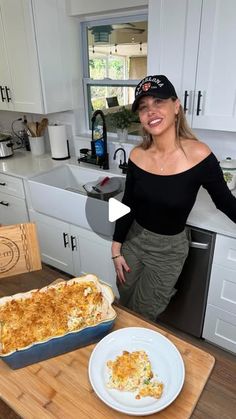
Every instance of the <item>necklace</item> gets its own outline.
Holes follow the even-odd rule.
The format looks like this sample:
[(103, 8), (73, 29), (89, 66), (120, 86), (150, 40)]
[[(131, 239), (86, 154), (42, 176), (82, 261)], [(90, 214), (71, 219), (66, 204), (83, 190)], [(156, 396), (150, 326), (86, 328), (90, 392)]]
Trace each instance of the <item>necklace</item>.
[(164, 172), (166, 170), (166, 166), (167, 166), (174, 163), (176, 160), (178, 156), (173, 156), (173, 155), (176, 150), (176, 149), (173, 150), (165, 156), (165, 158), (161, 157), (163, 158), (159, 159), (163, 161), (161, 161), (162, 165), (160, 165), (159, 170), (160, 172)]

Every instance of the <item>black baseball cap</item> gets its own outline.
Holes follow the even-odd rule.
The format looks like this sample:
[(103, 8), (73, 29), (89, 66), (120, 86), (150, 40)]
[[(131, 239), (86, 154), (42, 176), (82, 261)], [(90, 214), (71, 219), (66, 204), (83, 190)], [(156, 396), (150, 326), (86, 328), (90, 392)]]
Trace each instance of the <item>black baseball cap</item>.
[(177, 94), (173, 85), (166, 76), (162, 75), (152, 75), (146, 77), (139, 82), (135, 89), (135, 99), (132, 105), (132, 111), (134, 112), (137, 110), (140, 99), (145, 96), (151, 96), (156, 97), (162, 99), (167, 99), (172, 97), (177, 98)]

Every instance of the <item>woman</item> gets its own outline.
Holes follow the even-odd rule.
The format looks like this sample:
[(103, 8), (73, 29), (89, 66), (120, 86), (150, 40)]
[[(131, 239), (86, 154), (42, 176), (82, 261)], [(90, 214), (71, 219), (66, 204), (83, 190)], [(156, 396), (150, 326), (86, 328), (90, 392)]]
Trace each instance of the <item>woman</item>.
[(117, 274), (117, 283), (120, 295), (120, 303), (154, 321), (165, 308), (176, 291), (175, 285), (183, 267), (188, 251), (188, 242), (185, 230), (186, 221), (195, 202), (198, 191), (201, 186), (205, 187), (217, 207), (236, 223), (236, 199), (228, 188), (216, 158), (207, 145), (197, 140), (187, 124), (183, 110), (173, 85), (164, 75), (146, 77), (137, 85), (132, 110), (138, 113), (143, 132), (143, 139), (141, 144), (133, 149), (130, 155), (124, 195), (122, 202), (131, 208), (131, 212), (117, 221), (113, 238), (112, 249), (112, 256)]

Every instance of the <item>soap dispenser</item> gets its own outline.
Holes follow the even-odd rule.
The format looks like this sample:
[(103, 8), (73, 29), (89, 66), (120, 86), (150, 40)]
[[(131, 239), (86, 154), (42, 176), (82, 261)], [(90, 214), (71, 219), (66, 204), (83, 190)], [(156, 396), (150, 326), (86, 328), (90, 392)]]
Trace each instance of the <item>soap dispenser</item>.
[[(92, 123), (92, 139), (91, 143), (92, 157), (96, 158), (97, 164), (101, 166), (104, 170), (109, 170), (109, 156), (107, 152), (107, 131), (106, 126), (105, 117), (102, 111), (100, 110), (96, 110), (93, 114), (91, 119)], [(99, 117), (102, 121), (102, 125), (98, 123), (98, 122)]]

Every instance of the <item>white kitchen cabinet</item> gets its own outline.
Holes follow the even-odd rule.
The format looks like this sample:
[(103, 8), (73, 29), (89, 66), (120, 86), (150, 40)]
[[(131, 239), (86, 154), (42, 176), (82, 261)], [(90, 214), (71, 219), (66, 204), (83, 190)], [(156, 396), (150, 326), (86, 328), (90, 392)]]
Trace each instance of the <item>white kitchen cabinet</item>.
[(213, 260), (208, 297), (203, 332), (203, 337), (212, 342), (224, 348), (236, 353), (236, 239), (231, 238), (220, 235), (217, 235)]
[(0, 10), (0, 58), (1, 56), (0, 63), (0, 110), (8, 110), (10, 105), (12, 104), (7, 101), (6, 90), (7, 86), (11, 85), (9, 68), (6, 50), (6, 46), (4, 40), (4, 33), (2, 21), (1, 16), (1, 8)]
[(115, 294), (118, 296), (115, 280), (116, 277), (114, 267), (111, 258), (111, 241), (101, 237), (94, 233), (79, 227), (42, 214), (30, 209), (30, 220), (36, 222), (40, 246), (42, 261), (74, 276), (77, 276), (88, 273), (93, 273), (98, 276), (101, 280), (109, 284), (112, 288)]
[(119, 9), (124, 9), (128, 7), (133, 7), (135, 8), (144, 6), (148, 4), (148, 0), (120, 0), (118, 3), (117, 0), (95, 0), (97, 1), (91, 0), (67, 0), (69, 14), (77, 16), (81, 15), (85, 15), (92, 14), (94, 15), (103, 13), (112, 12)]
[(236, 131), (236, 84), (235, 80), (236, 58), (234, 43), (236, 38), (236, 27), (235, 23), (236, 5), (235, 0), (183, 0), (179, 2), (172, 0), (149, 0), (148, 45), (148, 74), (166, 74), (175, 86), (186, 112), (187, 119), (193, 128), (209, 129), (231, 131)]
[(24, 188), (22, 179), (13, 176), (0, 173), (0, 224), (7, 225), (28, 222), (29, 220), (28, 212), (26, 202)]
[[(116, 275), (113, 262), (111, 259), (111, 241), (106, 238), (99, 236), (95, 233), (84, 229), (73, 226), (73, 231), (77, 235), (79, 243), (80, 253), (80, 267), (81, 273), (93, 273), (97, 275), (101, 280), (109, 284), (112, 288), (116, 296), (119, 296), (118, 291), (116, 285)], [(78, 268), (76, 271), (78, 272)]]
[(72, 109), (72, 99), (70, 73), (70, 60), (68, 59), (69, 31), (70, 18), (66, 14), (64, 0), (20, 0), (0, 0), (0, 51), (1, 55), (0, 72), (0, 108), (22, 112), (39, 113), (44, 114)]
[[(235, 79), (236, 65), (236, 55), (235, 51), (236, 31), (235, 19), (236, 11), (236, 2), (233, 0), (203, 0), (199, 49), (195, 91), (196, 95), (195, 104), (193, 112), (193, 121), (192, 126), (195, 128), (201, 128), (234, 131), (236, 130), (236, 83)], [(202, 94), (199, 106), (200, 110), (197, 116), (197, 102), (199, 94)]]
[(236, 316), (224, 310), (222, 310), (217, 307), (212, 305), (207, 305), (207, 317), (206, 322), (204, 328), (204, 332), (203, 337), (209, 341), (217, 345), (234, 353), (236, 353)]
[(148, 15), (148, 74), (164, 74), (172, 81), (181, 100), (184, 106), (184, 100), (185, 92), (190, 95), (187, 99), (186, 106), (188, 109), (186, 113), (188, 120), (191, 124), (195, 77), (197, 62), (197, 55), (201, 14), (201, 0), (182, 0), (179, 3), (174, 0), (149, 0)]
[(41, 254), (41, 258), (44, 263), (51, 265), (59, 269), (72, 275), (74, 275), (73, 259), (72, 256), (69, 226), (68, 223), (52, 218), (36, 212), (32, 210), (29, 210), (30, 220), (36, 223)]

